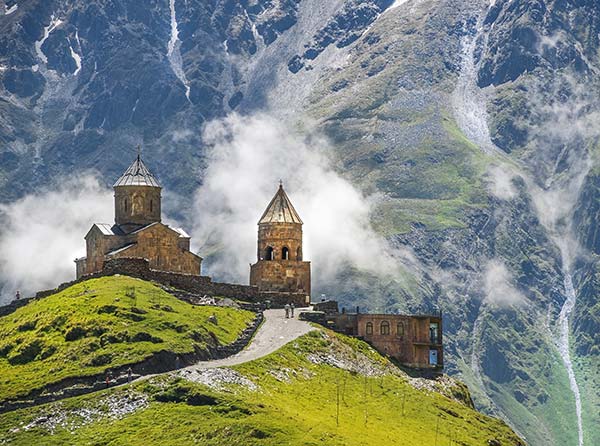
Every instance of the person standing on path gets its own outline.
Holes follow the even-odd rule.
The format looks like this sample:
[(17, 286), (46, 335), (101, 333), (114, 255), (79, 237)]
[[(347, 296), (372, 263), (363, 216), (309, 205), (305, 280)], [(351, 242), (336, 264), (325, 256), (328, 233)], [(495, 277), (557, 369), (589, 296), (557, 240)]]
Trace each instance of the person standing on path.
[(109, 388), (110, 384), (110, 372), (109, 370), (106, 374), (105, 380), (106, 386), (106, 388)]
[(290, 310), (290, 305), (286, 303), (284, 307), (285, 311), (285, 318), (289, 318)]
[(130, 366), (127, 371), (128, 377), (128, 384), (130, 384), (132, 380), (132, 370)]
[(295, 307), (294, 303), (291, 303), (290, 307), (291, 313), (291, 318), (294, 318), (294, 313)]

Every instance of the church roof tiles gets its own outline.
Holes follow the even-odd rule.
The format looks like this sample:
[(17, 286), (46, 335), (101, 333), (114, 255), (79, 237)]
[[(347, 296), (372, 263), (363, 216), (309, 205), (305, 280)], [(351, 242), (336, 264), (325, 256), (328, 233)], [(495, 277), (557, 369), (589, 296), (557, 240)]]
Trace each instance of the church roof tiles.
[(303, 223), (284, 190), (282, 184), (280, 184), (279, 189), (269, 204), (259, 221), (259, 224), (268, 223), (292, 223), (303, 224)]
[(113, 187), (124, 186), (142, 186), (161, 187), (157, 179), (149, 170), (143, 162), (140, 153), (138, 153), (137, 157), (120, 178), (116, 182)]

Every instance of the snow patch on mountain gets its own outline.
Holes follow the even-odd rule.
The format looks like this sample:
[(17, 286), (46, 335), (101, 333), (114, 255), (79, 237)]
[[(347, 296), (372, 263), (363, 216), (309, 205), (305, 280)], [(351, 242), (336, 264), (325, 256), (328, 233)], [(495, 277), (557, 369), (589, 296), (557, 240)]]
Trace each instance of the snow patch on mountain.
[[(81, 55), (76, 52), (73, 48), (71, 44), (69, 47), (71, 56), (74, 60), (76, 65), (76, 69), (73, 73), (74, 77), (75, 76), (81, 71), (82, 65), (82, 59)], [(77, 32), (76, 30), (75, 37), (79, 50), (81, 51), (81, 46), (78, 34), (78, 30)]]
[(44, 34), (41, 40), (35, 42), (35, 50), (38, 57), (44, 64), (47, 64), (48, 62), (47, 56), (43, 53), (42, 47), (44, 43), (52, 32), (64, 22), (58, 18), (56, 18), (52, 14), (50, 24), (44, 28)]
[(174, 73), (184, 86), (186, 91), (185, 96), (190, 102), (191, 87), (183, 69), (183, 65), (180, 47), (178, 24), (176, 17), (175, 0), (169, 0), (170, 12), (171, 34), (168, 44), (168, 49), (167, 56)]
[(5, 6), (5, 10), (4, 15), (9, 15), (17, 11), (18, 7), (18, 5), (16, 2), (13, 6), (9, 7), (6, 4)]

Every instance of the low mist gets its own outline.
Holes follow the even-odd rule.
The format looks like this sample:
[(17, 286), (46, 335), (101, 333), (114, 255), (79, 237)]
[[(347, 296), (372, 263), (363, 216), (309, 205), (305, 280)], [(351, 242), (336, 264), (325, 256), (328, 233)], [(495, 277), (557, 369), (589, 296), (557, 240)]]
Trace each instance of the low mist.
[(257, 222), (277, 190), (280, 180), (304, 223), (304, 258), (312, 262), (313, 283), (317, 285), (331, 278), (342, 266), (350, 265), (359, 269), (380, 274), (392, 271), (395, 263), (384, 240), (372, 230), (369, 216), (375, 197), (366, 197), (335, 171), (330, 157), (331, 149), (326, 139), (314, 132), (297, 130), (269, 116), (242, 117), (234, 114), (222, 120), (214, 121), (207, 126), (204, 133), (205, 142), (209, 145), (207, 164), (203, 185), (196, 193), (194, 208), (194, 226), (191, 236), (201, 243), (200, 254), (204, 256), (219, 249), (219, 254), (205, 272), (219, 279), (247, 283), (249, 275), (249, 264), (257, 261)]
[(75, 265), (73, 261), (76, 257), (85, 255), (85, 242), (83, 238), (94, 222), (105, 222), (110, 223), (113, 219), (113, 207), (112, 192), (103, 187), (93, 175), (89, 174), (78, 179), (62, 182), (60, 187), (41, 191), (7, 205), (0, 205), (0, 221), (2, 228), (0, 235), (0, 302), (6, 303), (14, 298), (16, 291), (20, 290), (23, 296), (29, 296), (37, 291), (54, 287), (61, 283), (75, 278)]
[(486, 303), (490, 304), (494, 304), (500, 307), (505, 307), (524, 304), (526, 301), (525, 296), (516, 289), (512, 275), (504, 263), (498, 259), (489, 260), (485, 266), (484, 273), (484, 286)]

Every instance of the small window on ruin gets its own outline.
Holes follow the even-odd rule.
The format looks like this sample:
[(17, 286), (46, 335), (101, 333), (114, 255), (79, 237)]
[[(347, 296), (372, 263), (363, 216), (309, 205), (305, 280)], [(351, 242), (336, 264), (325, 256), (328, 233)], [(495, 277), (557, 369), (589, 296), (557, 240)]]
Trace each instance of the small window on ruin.
[(302, 251), (301, 247), (298, 247), (296, 254), (296, 260), (301, 261), (302, 259)]
[(383, 335), (389, 335), (390, 333), (390, 326), (389, 322), (385, 321), (382, 321), (380, 325), (380, 334)]
[(430, 329), (429, 327), (430, 335), (430, 343), (433, 344), (437, 344), (439, 340), (439, 324), (437, 323), (430, 323)]
[(282, 250), (282, 259), (285, 260), (289, 260), (289, 249), (287, 247), (283, 247)]
[(397, 327), (397, 336), (400, 337), (404, 336), (404, 326), (403, 322), (398, 322)]
[(366, 327), (366, 334), (368, 335), (372, 335), (373, 333), (373, 323), (371, 322), (367, 322)]
[(150, 212), (153, 212), (153, 200), (150, 200)]
[(269, 246), (269, 247), (266, 248), (264, 259), (267, 260), (274, 260), (274, 252), (273, 248)]
[(128, 206), (127, 199), (125, 199), (124, 202), (124, 211), (127, 212), (128, 210)]

